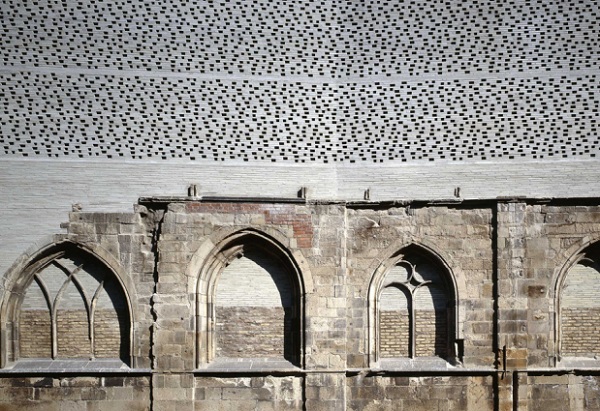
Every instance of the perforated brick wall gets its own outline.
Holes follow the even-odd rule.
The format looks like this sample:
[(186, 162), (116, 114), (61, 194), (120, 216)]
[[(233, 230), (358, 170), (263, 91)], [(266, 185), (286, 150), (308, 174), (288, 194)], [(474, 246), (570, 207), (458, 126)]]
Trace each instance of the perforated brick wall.
[(211, 2), (209, 8), (202, 0), (176, 4), (158, 3), (151, 7), (143, 3), (119, 0), (108, 5), (85, 1), (66, 4), (55, 2), (35, 3), (24, 7), (21, 3), (10, 0), (3, 11), (8, 30), (4, 37), (3, 62), (10, 66), (26, 65), (63, 68), (110, 69), (122, 71), (135, 70), (266, 75), (278, 76), (308, 74), (315, 76), (342, 77), (355, 75), (424, 74), (519, 71), (540, 69), (597, 68), (598, 46), (593, 32), (598, 14), (596, 2), (528, 2), (513, 0), (499, 4), (493, 2), (453, 3), (439, 0), (425, 3), (416, 1), (402, 2), (351, 3), (335, 1), (311, 1), (301, 5), (284, 1), (259, 1), (248, 3), (240, 0)]
[(200, 1), (152, 6), (133, 1), (115, 2), (108, 6), (86, 1), (37, 3), (24, 6), (10, 0), (3, 10), (4, 30), (0, 50), (2, 103), (0, 151), (1, 156), (76, 159), (125, 159), (164, 161), (326, 163), (471, 162), (504, 159), (550, 160), (595, 158), (600, 152), (594, 136), (598, 134), (599, 81), (598, 8), (596, 2), (532, 3), (514, 0), (502, 3), (383, 2), (360, 4), (332, 1), (308, 1), (300, 5), (283, 1), (249, 3), (239, 1), (204, 4)]
[(0, 146), (3, 155), (54, 158), (220, 161), (234, 160), (252, 162), (356, 162), (475, 161), (511, 159), (595, 158), (600, 151), (593, 136), (599, 132), (597, 117), (600, 100), (598, 75), (583, 73), (574, 78), (569, 76), (495, 79), (425, 79), (413, 81), (335, 84), (313, 84), (273, 81), (202, 80), (194, 78), (151, 77), (102, 75), (88, 76), (18, 72), (5, 75), (2, 81), (7, 98), (2, 123), (3, 137)]
[[(1, 8), (3, 28), (0, 45), (0, 172), (6, 180), (0, 204), (12, 226), (1, 229), (0, 271), (6, 271), (21, 251), (59, 226), (63, 213), (75, 202), (87, 209), (128, 211), (138, 197), (150, 195), (181, 195), (189, 184), (202, 182), (201, 195), (293, 197), (301, 186), (307, 186), (310, 198), (363, 199), (365, 190), (371, 187), (371, 199), (448, 199), (459, 186), (461, 198), (590, 196), (600, 194), (598, 160), (599, 55), (597, 2), (530, 2), (515, 0), (504, 2), (388, 1), (355, 3), (312, 0), (300, 4), (281, 1), (161, 2), (151, 6), (135, 0), (101, 4), (91, 1), (26, 3), (10, 0)], [(49, 214), (35, 218), (25, 210), (37, 203)]]
[[(0, 204), (7, 222), (0, 229), (0, 274), (6, 271), (21, 253), (45, 235), (56, 233), (73, 203), (83, 203), (84, 210), (129, 210), (140, 196), (183, 195), (189, 183), (199, 183), (201, 195), (294, 197), (301, 186), (307, 187), (309, 199), (363, 200), (367, 188), (373, 200), (490, 199), (507, 196), (576, 198), (600, 195), (598, 127), (600, 60), (598, 1), (374, 1), (369, 2), (260, 0), (156, 2), (121, 0), (106, 3), (88, 0), (29, 2), (6, 0), (0, 8), (3, 24), (0, 39)], [(124, 266), (130, 263), (135, 300), (144, 306), (141, 323), (129, 324), (140, 337), (136, 350), (140, 367), (155, 367), (165, 374), (139, 381), (147, 400), (139, 406), (117, 399), (136, 395), (106, 386), (104, 377), (92, 378), (94, 387), (68, 389), (72, 401), (64, 407), (97, 407), (96, 400), (118, 401), (114, 409), (148, 408), (150, 399), (178, 398), (181, 406), (205, 408), (258, 406), (266, 394), (277, 409), (366, 409), (375, 399), (387, 408), (434, 409), (511, 409), (530, 398), (529, 408), (585, 408), (555, 401), (561, 397), (576, 396), (597, 409), (596, 377), (568, 375), (582, 379), (573, 389), (554, 389), (554, 382), (527, 394), (521, 381), (512, 380), (511, 370), (552, 365), (552, 312), (548, 304), (550, 269), (563, 264), (556, 243), (599, 231), (596, 226), (566, 223), (559, 235), (543, 233), (543, 227), (521, 228), (534, 222), (513, 209), (507, 220), (501, 207), (491, 212), (406, 210), (388, 215), (387, 210), (365, 210), (377, 226), (353, 227), (340, 238), (341, 226), (353, 223), (353, 209), (325, 216), (260, 210), (257, 206), (234, 205), (223, 225), (249, 223), (238, 215), (253, 207), (253, 223), (281, 225), (313, 266), (319, 302), (307, 304), (307, 367), (328, 372), (276, 379), (256, 377), (223, 379), (178, 375), (193, 368), (190, 322), (195, 313), (153, 296), (191, 295), (181, 274), (185, 248), (202, 236), (188, 231), (180, 251), (160, 250), (160, 287), (153, 289), (152, 253), (147, 239), (143, 257), (124, 250), (132, 244), (108, 237), (100, 224), (78, 231), (100, 241)], [(365, 286), (373, 258), (384, 259), (391, 241), (431, 240), (457, 274), (469, 282), (460, 299), (464, 311), (464, 365), (490, 367), (500, 364), (496, 349), (506, 343), (509, 372), (503, 380), (493, 376), (373, 376), (336, 374), (328, 371), (369, 367)], [(1, 406), (14, 407), (13, 397), (23, 399), (22, 409), (46, 409), (51, 386), (70, 388), (68, 380), (8, 385)], [(44, 305), (34, 298), (25, 304), (22, 319)], [(65, 308), (74, 309), (78, 300), (70, 289)], [(529, 302), (520, 297), (524, 287), (536, 291)], [(20, 328), (33, 335), (35, 322)], [(537, 234), (549, 242), (535, 244)], [(148, 300), (157, 304), (150, 315)]]

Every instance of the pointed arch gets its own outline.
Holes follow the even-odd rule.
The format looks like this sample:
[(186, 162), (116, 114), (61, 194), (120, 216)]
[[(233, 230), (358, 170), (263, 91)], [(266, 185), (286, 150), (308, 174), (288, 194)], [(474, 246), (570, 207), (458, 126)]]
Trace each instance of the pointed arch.
[[(303, 257), (294, 253), (282, 242), (286, 240), (283, 235), (273, 236), (274, 232), (252, 228), (246, 228), (222, 233), (217, 238), (208, 240), (193, 257), (187, 273), (195, 272), (198, 279), (196, 285), (196, 327), (197, 331), (196, 354), (198, 368), (207, 365), (217, 357), (279, 357), (297, 366), (303, 366), (304, 348), (303, 334), (304, 324), (304, 302), (307, 286), (312, 290), (312, 282)], [(252, 332), (252, 322), (270, 332)], [(260, 334), (268, 334), (273, 337), (269, 345), (258, 340), (265, 337)], [(239, 354), (232, 350), (235, 341), (242, 342)], [(248, 337), (258, 333), (256, 341)]]
[(370, 281), (368, 294), (369, 316), (368, 344), (369, 348), (369, 360), (371, 365), (377, 364), (381, 358), (437, 356), (453, 362), (456, 358), (454, 343), (459, 337), (459, 290), (456, 279), (448, 265), (431, 247), (422, 244), (411, 243), (389, 253), (387, 258), (379, 262)]
[(577, 249), (571, 255), (561, 269), (555, 279), (553, 292), (554, 296), (553, 300), (555, 313), (554, 320), (555, 354), (558, 361), (575, 357), (595, 359), (600, 355), (600, 342), (597, 337), (597, 331), (595, 326), (586, 326), (586, 324), (597, 324), (600, 313), (600, 240), (588, 240), (576, 245)]
[(52, 359), (63, 358), (119, 358), (125, 363), (133, 367), (133, 326), (134, 322), (131, 298), (125, 285), (127, 281), (114, 257), (97, 246), (93, 248), (57, 235), (36, 251), (29, 250), (7, 272), (4, 278), (6, 286), (0, 311), (2, 326), (6, 331), (2, 336), (2, 368), (11, 362), (27, 357)]

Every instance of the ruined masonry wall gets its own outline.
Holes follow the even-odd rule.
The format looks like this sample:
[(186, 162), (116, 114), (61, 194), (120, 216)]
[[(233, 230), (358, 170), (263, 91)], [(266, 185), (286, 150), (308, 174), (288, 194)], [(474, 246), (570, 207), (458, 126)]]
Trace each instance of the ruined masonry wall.
[[(73, 366), (68, 375), (28, 368), (49, 349), (50, 336), (37, 338), (46, 345), (32, 348), (26, 339), (19, 340), (22, 359), (0, 370), (0, 410), (61, 410), (62, 403), (77, 411), (105, 407), (116, 410), (165, 410), (192, 411), (205, 409), (332, 410), (452, 409), (481, 410), (595, 409), (600, 402), (597, 380), (600, 364), (592, 355), (598, 348), (583, 328), (582, 335), (572, 330), (574, 322), (588, 317), (591, 328), (598, 315), (596, 308), (573, 307), (559, 311), (560, 284), (575, 284), (585, 292), (583, 274), (574, 282), (564, 280), (580, 254), (600, 240), (600, 206), (559, 200), (545, 202), (529, 201), (494, 201), (445, 205), (428, 204), (215, 202), (185, 201), (153, 204), (154, 210), (141, 206), (129, 214), (72, 212), (67, 235), (55, 237), (58, 242), (67, 240), (96, 254), (117, 273), (132, 310), (132, 361), (128, 368), (91, 371)], [(374, 283), (400, 253), (421, 253), (448, 272), (452, 293), (458, 297), (450, 321), (437, 323), (445, 314), (428, 311), (417, 313), (416, 359), (407, 360), (407, 322), (388, 317), (398, 312), (382, 310), (381, 328), (377, 334)], [(282, 261), (289, 257), (300, 274), (302, 293), (296, 296), (288, 286), (277, 288), (287, 298), (301, 302), (300, 319), (283, 312), (284, 302), (271, 297), (253, 302), (252, 296), (215, 307), (216, 323), (203, 307), (211, 301), (203, 290), (217, 290), (219, 268), (211, 281), (210, 273), (223, 256), (246, 241), (259, 256), (265, 246)], [(59, 355), (86, 360), (86, 318), (78, 322), (59, 321)], [(42, 324), (33, 309), (21, 313), (20, 335), (32, 334)], [(117, 318), (104, 317), (99, 310), (97, 332), (118, 336)], [(11, 335), (6, 312), (2, 312), (3, 351), (10, 347)], [(237, 276), (243, 276), (244, 266), (227, 280), (230, 293)], [(281, 270), (283, 266), (262, 263), (262, 270)]]

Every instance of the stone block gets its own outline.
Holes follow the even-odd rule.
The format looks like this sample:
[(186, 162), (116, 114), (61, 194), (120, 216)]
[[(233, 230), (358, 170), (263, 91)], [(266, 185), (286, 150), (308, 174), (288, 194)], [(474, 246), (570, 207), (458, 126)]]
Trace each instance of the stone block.
[[(118, 402), (132, 401), (134, 396), (133, 394), (135, 389), (131, 388), (121, 387), (107, 387), (105, 391), (106, 391), (106, 399), (109, 401), (120, 401)], [(147, 399), (149, 402), (149, 395)]]
[(564, 374), (562, 375), (546, 375), (534, 376), (530, 377), (529, 384), (536, 385), (569, 385), (569, 375)]
[(86, 387), (81, 389), (81, 399), (85, 401), (102, 401), (107, 399), (106, 389), (102, 388), (94, 387)]
[(222, 389), (222, 400), (255, 400), (257, 396), (256, 394), (257, 392), (249, 388), (226, 388), (228, 387)]
[(88, 407), (89, 403), (82, 401), (71, 401), (63, 399), (59, 402), (60, 406), (59, 411), (88, 411)]
[(34, 398), (38, 401), (59, 401), (66, 398), (71, 398), (79, 400), (81, 398), (81, 394), (80, 390), (69, 387), (49, 387), (47, 388), (36, 388), (34, 394)]
[(157, 401), (178, 401), (189, 400), (193, 399), (193, 389), (187, 388), (154, 388), (153, 391), (153, 398)]
[(66, 378), (60, 378), (60, 387), (99, 387), (101, 384), (101, 379), (97, 377), (70, 377)]
[(148, 401), (139, 401), (126, 400), (122, 401), (112, 401), (108, 402), (88, 403), (88, 410), (91, 411), (149, 411), (150, 409)]

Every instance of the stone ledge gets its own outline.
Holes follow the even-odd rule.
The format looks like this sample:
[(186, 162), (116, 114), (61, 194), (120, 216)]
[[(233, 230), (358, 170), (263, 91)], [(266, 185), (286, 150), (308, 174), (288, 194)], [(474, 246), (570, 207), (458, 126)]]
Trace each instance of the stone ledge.
[(433, 357), (423, 357), (415, 359), (405, 358), (395, 358), (381, 359), (370, 368), (370, 373), (439, 373), (456, 373), (477, 374), (482, 373), (487, 374), (500, 371), (492, 367), (481, 367), (473, 368), (460, 365), (455, 366), (441, 358)]
[(600, 370), (600, 358), (578, 357), (564, 357), (556, 364), (556, 370), (570, 370), (575, 369), (582, 370), (580, 369)]
[(283, 359), (275, 358), (219, 358), (204, 367), (193, 371), (196, 374), (219, 374), (223, 373), (258, 374), (301, 374), (305, 372), (302, 369)]
[(75, 373), (83, 375), (90, 374), (147, 374), (151, 373), (151, 369), (132, 369), (120, 360), (116, 359), (98, 359), (94, 360), (76, 359), (50, 360), (51, 359), (22, 359), (4, 369), (0, 370), (0, 375), (29, 374), (46, 374), (50, 373), (55, 374), (60, 373), (64, 374)]
[(418, 371), (427, 371), (450, 370), (459, 368), (449, 363), (444, 359), (436, 357), (421, 357), (416, 359), (406, 358), (392, 358), (380, 359), (372, 368), (372, 370), (383, 370)]
[(288, 197), (265, 197), (251, 196), (247, 197), (223, 196), (155, 196), (153, 197), (140, 197), (138, 200), (138, 204), (155, 208), (159, 206), (167, 207), (165, 206), (171, 203), (243, 203), (274, 203), (297, 204), (306, 204), (307, 200), (300, 197), (296, 198)]

